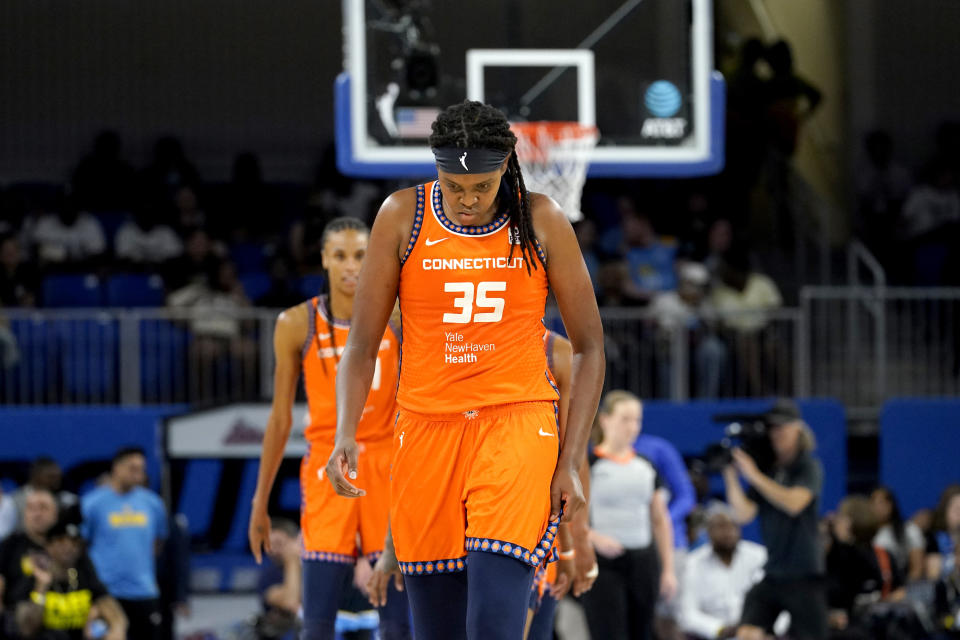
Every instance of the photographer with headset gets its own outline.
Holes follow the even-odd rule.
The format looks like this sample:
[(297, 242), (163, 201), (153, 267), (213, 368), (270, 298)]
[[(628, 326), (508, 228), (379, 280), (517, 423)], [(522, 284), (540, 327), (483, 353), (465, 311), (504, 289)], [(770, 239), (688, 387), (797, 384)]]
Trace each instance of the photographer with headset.
[[(815, 441), (812, 431), (801, 418), (797, 406), (791, 400), (779, 400), (762, 418), (775, 459), (770, 469), (761, 469), (750, 455), (739, 449), (732, 450), (733, 464), (726, 466), (723, 471), (727, 499), (739, 524), (744, 525), (759, 517), (762, 536), (769, 552), (764, 578), (747, 593), (736, 638), (744, 640), (762, 640), (772, 629), (774, 622), (782, 611), (790, 612), (791, 619), (790, 637), (799, 640), (821, 640), (827, 636), (827, 607), (823, 582), (824, 558), (818, 531), (819, 502), (823, 479), (822, 465), (813, 455)], [(744, 492), (741, 476), (750, 487)]]

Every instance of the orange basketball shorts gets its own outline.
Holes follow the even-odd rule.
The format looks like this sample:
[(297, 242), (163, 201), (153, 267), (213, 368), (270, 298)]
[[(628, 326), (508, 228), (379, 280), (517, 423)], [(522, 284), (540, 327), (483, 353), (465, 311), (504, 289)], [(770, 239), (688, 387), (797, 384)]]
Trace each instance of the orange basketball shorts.
[(550, 486), (558, 458), (559, 443), (556, 404), (549, 402), (527, 402), (480, 408), (460, 414), (419, 414), (400, 409), (394, 432), (394, 449), (391, 485), (391, 523), (398, 560), (404, 574), (421, 575), (463, 570), (470, 550), (509, 555), (535, 567), (547, 560), (558, 525), (550, 522)]
[(301, 519), (304, 559), (351, 563), (355, 561), (358, 551), (374, 561), (382, 551), (388, 523), (389, 508), (391, 439), (361, 443), (355, 486), (366, 490), (366, 495), (359, 498), (349, 498), (338, 496), (325, 475), (325, 467), (333, 447), (332, 443), (311, 443), (301, 463), (300, 477), (302, 494)]

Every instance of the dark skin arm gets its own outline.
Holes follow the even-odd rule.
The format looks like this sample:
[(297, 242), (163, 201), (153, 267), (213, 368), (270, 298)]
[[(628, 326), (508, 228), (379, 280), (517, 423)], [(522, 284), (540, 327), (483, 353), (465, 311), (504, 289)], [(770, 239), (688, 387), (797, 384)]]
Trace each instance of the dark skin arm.
[(358, 449), (356, 439), (357, 428), (374, 374), (377, 353), (388, 320), (393, 312), (398, 293), (402, 251), (405, 247), (412, 227), (415, 203), (415, 190), (408, 189), (393, 194), (383, 203), (371, 230), (366, 256), (360, 273), (350, 331), (338, 368), (336, 389), (337, 425), (335, 446), (326, 468), (326, 475), (338, 494), (345, 497), (360, 497), (366, 493), (350, 482), (357, 479)]
[(590, 278), (572, 227), (562, 211), (552, 199), (539, 194), (531, 194), (534, 228), (547, 257), (547, 275), (571, 342), (572, 352), (569, 405), (557, 468), (551, 486), (551, 515), (558, 518), (562, 504), (566, 521), (571, 521), (586, 504), (579, 476), (579, 469), (584, 458), (591, 428), (601, 393), (605, 369), (605, 362), (602, 326)]
[(292, 406), (295, 399), (297, 383), (301, 372), (301, 350), (308, 331), (308, 314), (306, 305), (302, 304), (286, 310), (278, 316), (274, 336), (274, 349), (276, 361), (274, 377), (274, 394), (263, 442), (256, 490), (254, 495), (248, 534), (250, 547), (258, 565), (262, 560), (262, 550), (270, 552), (270, 520), (267, 510), (267, 506), (277, 472), (281, 463), (292, 426)]

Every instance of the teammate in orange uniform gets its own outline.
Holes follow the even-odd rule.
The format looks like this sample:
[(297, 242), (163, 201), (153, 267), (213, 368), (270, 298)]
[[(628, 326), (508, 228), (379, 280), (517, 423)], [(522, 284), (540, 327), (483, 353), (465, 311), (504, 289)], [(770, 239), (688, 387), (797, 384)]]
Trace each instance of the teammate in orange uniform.
[[(525, 636), (526, 640), (550, 640), (554, 637), (553, 630), (557, 604), (571, 588), (579, 595), (590, 589), (597, 575), (596, 558), (593, 546), (589, 541), (588, 510), (583, 508), (573, 522), (561, 523), (555, 545), (559, 550), (559, 561), (538, 570), (527, 618), (527, 630)], [(570, 392), (570, 378), (572, 349), (569, 341), (548, 329), (543, 336), (548, 366), (556, 382), (560, 395), (560, 433), (564, 433)], [(585, 458), (580, 467), (580, 478), (588, 499), (589, 467)]]
[[(297, 382), (302, 368), (309, 409), (308, 450), (301, 464), (303, 563), (304, 640), (332, 640), (342, 590), (352, 572), (359, 553), (369, 562), (380, 554), (388, 520), (389, 473), (399, 361), (399, 332), (392, 324), (383, 331), (375, 348), (374, 373), (368, 394), (361, 399), (363, 415), (356, 433), (359, 470), (372, 494), (356, 502), (340, 497), (322, 477), (327, 457), (333, 448), (336, 419), (334, 388), (338, 361), (347, 340), (354, 309), (358, 275), (367, 250), (369, 235), (366, 225), (354, 218), (338, 218), (326, 225), (321, 238), (323, 264), (329, 285), (329, 295), (320, 295), (279, 314), (274, 339), (276, 361), (274, 397), (265, 437), (249, 529), (250, 546), (258, 563), (261, 559), (261, 546), (269, 552), (270, 524), (267, 507), (272, 487), (290, 433)], [(382, 639), (409, 638), (408, 608), (404, 594), (395, 593), (388, 606), (380, 610)]]
[[(329, 480), (342, 496), (362, 496), (369, 485), (358, 465), (357, 425), (374, 371), (377, 345), (398, 293), (404, 334), (391, 484), (391, 528), (419, 640), (470, 638), (520, 640), (535, 569), (546, 559), (560, 519), (572, 517), (585, 504), (578, 474), (602, 384), (604, 365), (602, 328), (590, 280), (571, 226), (557, 204), (544, 195), (527, 193), (514, 151), (516, 140), (503, 113), (474, 101), (445, 108), (434, 123), (430, 141), (437, 162), (438, 180), (391, 194), (381, 208), (371, 234), (369, 254), (359, 277), (355, 319), (342, 359), (337, 382), (337, 442), (326, 468)], [(548, 287), (552, 287), (573, 346), (572, 387), (565, 438), (559, 443), (557, 391), (547, 368), (541, 324)]]

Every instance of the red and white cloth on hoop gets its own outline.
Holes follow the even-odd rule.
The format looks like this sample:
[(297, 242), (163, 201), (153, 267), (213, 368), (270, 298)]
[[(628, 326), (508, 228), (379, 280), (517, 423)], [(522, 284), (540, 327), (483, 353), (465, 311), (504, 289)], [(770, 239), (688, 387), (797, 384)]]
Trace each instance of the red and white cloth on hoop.
[(581, 197), (591, 153), (597, 142), (599, 135), (597, 128), (573, 122), (515, 122), (510, 125), (518, 139), (516, 151), (523, 173), (525, 184), (529, 190), (546, 194), (555, 199), (571, 221), (577, 221), (583, 217), (581, 210)]

